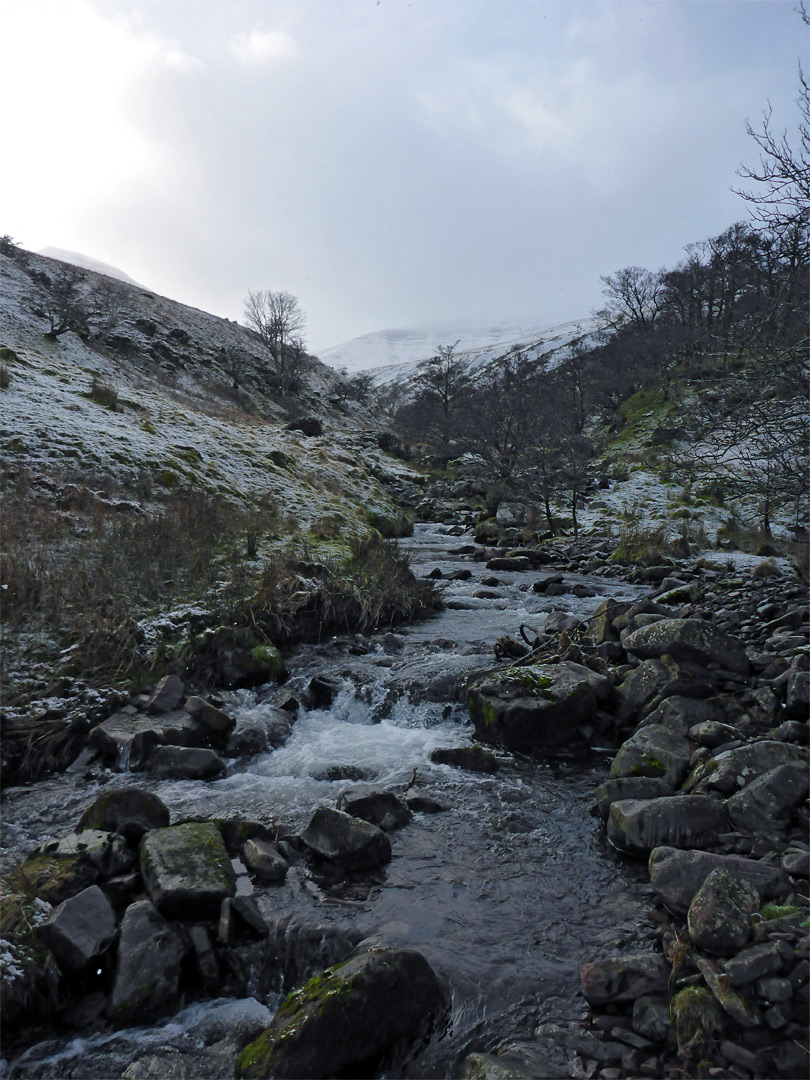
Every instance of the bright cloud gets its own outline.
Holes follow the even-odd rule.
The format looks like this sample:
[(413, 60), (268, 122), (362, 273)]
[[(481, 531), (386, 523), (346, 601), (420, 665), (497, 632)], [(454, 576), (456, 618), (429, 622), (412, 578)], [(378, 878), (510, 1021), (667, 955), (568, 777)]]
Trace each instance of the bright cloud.
[(290, 34), (283, 30), (271, 30), (253, 29), (247, 33), (239, 34), (231, 43), (231, 50), (241, 63), (253, 65), (262, 65), (272, 61), (287, 61), (297, 58), (299, 54), (298, 46)]

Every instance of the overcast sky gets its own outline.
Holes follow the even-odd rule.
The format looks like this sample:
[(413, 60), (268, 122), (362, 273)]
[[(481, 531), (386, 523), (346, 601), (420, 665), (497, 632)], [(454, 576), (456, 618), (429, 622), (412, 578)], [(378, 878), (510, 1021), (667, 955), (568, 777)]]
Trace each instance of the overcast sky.
[(551, 324), (585, 316), (601, 303), (601, 276), (626, 265), (673, 266), (687, 243), (715, 234), (747, 213), (732, 189), (740, 163), (757, 161), (745, 121), (758, 125), (769, 97), (778, 127), (794, 127), (798, 63), (809, 46), (793, 0), (540, 0), (310, 0), (0, 0), (3, 88), (0, 118), (4, 152), (0, 178), (0, 229), (32, 251), (53, 244), (111, 263), (156, 292), (240, 321), (247, 289), (285, 289), (297, 295), (309, 318), (309, 344), (317, 350), (380, 328), (466, 320), (522, 319)]

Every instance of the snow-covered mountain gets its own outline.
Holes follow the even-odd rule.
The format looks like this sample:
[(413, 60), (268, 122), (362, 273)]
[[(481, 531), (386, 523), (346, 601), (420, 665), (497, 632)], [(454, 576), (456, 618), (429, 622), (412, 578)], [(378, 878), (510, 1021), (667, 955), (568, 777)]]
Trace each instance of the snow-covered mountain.
[(600, 328), (599, 321), (590, 317), (549, 327), (541, 327), (536, 324), (492, 323), (477, 327), (445, 325), (427, 326), (408, 329), (388, 329), (365, 335), (323, 351), (319, 354), (322, 361), (339, 369), (345, 368), (349, 373), (368, 371), (378, 386), (407, 380), (421, 361), (436, 354), (440, 346), (451, 345), (458, 340), (457, 355), (467, 361), (471, 369), (483, 367), (502, 356), (515, 346), (521, 346), (529, 355), (537, 357), (559, 351), (561, 360), (572, 342), (579, 339), (591, 340)]
[(141, 285), (120, 269), (86, 255), (65, 249), (50, 246), (40, 250), (38, 254), (108, 276), (141, 288)]

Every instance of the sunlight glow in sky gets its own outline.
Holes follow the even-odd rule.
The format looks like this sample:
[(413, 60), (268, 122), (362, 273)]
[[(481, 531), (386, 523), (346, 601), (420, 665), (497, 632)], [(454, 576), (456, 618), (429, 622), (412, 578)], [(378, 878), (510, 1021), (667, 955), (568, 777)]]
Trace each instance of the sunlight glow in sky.
[(585, 316), (602, 301), (600, 276), (632, 263), (655, 268), (676, 263), (684, 247), (746, 217), (746, 206), (731, 191), (739, 164), (757, 160), (745, 121), (757, 125), (770, 98), (779, 129), (796, 123), (797, 62), (807, 57), (807, 35), (791, 0), (584, 0), (576, 2), (501, 0), (103, 0), (0, 0), (4, 85), (0, 116), (6, 154), (0, 176), (0, 230), (32, 251), (53, 244), (117, 266), (157, 292), (238, 320), (247, 289), (284, 289), (296, 294), (309, 315), (309, 343), (317, 349), (384, 327), (467, 320), (522, 319), (551, 324)]

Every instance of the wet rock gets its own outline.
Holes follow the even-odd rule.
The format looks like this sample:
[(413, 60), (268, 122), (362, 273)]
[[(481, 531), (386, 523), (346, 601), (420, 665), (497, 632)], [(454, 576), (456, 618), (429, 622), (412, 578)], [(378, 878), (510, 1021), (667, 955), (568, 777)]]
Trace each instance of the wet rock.
[(247, 839), (244, 844), (242, 850), (242, 857), (249, 871), (264, 880), (279, 882), (284, 880), (289, 868), (289, 864), (274, 845), (261, 839)]
[(580, 978), (582, 992), (589, 1005), (596, 1006), (634, 1001), (639, 998), (666, 991), (668, 983), (668, 969), (663, 957), (649, 953), (615, 956), (587, 964), (581, 969)]
[(108, 1015), (118, 1024), (130, 1024), (152, 1020), (175, 1011), (179, 1003), (179, 984), (182, 962), (188, 947), (181, 935), (170, 925), (148, 900), (133, 903), (127, 910), (122, 923), (114, 985)]
[(359, 788), (346, 790), (338, 798), (337, 809), (376, 825), (385, 831), (389, 831), (407, 824), (411, 818), (411, 812), (404, 802), (392, 792), (376, 788)]
[(724, 855), (703, 851), (678, 849), (671, 846), (659, 846), (651, 852), (648, 864), (651, 885), (671, 911), (678, 915), (685, 915), (695, 895), (713, 869), (722, 868), (747, 881), (757, 890), (763, 899), (785, 896), (791, 891), (790, 879), (780, 868), (770, 863), (735, 855)]
[(593, 720), (597, 706), (596, 696), (590, 680), (561, 665), (538, 664), (525, 667), (514, 667), (476, 682), (469, 688), (467, 701), (477, 736), (485, 741), (521, 752), (540, 752), (554, 750), (568, 744), (586, 741), (578, 729)]
[(473, 1053), (466, 1056), (461, 1064), (460, 1080), (531, 1080), (541, 1075), (546, 1078), (565, 1078), (568, 1074), (549, 1062), (543, 1065), (542, 1072), (538, 1072), (536, 1061), (522, 1062), (509, 1056), (498, 1056), (482, 1053)]
[(239, 758), (246, 757), (252, 757), (265, 752), (270, 748), (269, 736), (266, 726), (256, 718), (240, 715), (237, 719), (235, 725), (228, 738), (225, 751), (227, 756)]
[(699, 619), (686, 619), (666, 619), (634, 631), (623, 643), (626, 651), (643, 659), (659, 658), (666, 654), (677, 661), (694, 662), (702, 665), (717, 664), (722, 668), (746, 676), (751, 668), (744, 647), (740, 641), (717, 629), (709, 623)]
[(146, 702), (145, 711), (154, 714), (162, 714), (175, 711), (183, 698), (185, 688), (181, 679), (176, 674), (169, 674), (159, 681), (155, 689)]
[(787, 850), (779, 863), (784, 871), (794, 877), (810, 878), (810, 852), (803, 850)]
[(233, 896), (235, 889), (234, 872), (219, 830), (211, 823), (188, 823), (152, 831), (146, 835), (141, 844), (141, 870), (147, 892), (158, 910), (169, 918), (205, 919), (218, 917), (222, 899)]
[(332, 704), (340, 689), (340, 685), (337, 681), (320, 676), (315, 676), (308, 683), (305, 694), (305, 702), (308, 709), (328, 709)]
[(684, 790), (693, 790), (696, 794), (713, 793), (729, 794), (751, 782), (768, 771), (781, 765), (804, 763), (807, 753), (800, 748), (774, 740), (760, 740), (719, 753), (697, 767), (683, 783)]
[(235, 725), (235, 720), (200, 696), (192, 696), (187, 699), (184, 706), (185, 710), (207, 728), (218, 735), (226, 735), (232, 731)]
[(663, 725), (651, 724), (642, 727), (622, 745), (611, 765), (610, 777), (644, 776), (661, 778), (673, 788), (678, 786), (687, 773), (695, 744)]
[(723, 722), (724, 714), (722, 709), (716, 702), (680, 695), (671, 695), (661, 702), (643, 721), (644, 725), (651, 724), (659, 724), (668, 728), (683, 736), (688, 734), (692, 737), (690, 728), (699, 724)]
[(423, 813), (432, 814), (445, 812), (447, 807), (431, 797), (420, 794), (416, 792), (409, 792), (406, 797), (405, 801), (409, 809), (415, 813)]
[(725, 806), (732, 824), (737, 828), (761, 837), (772, 838), (778, 836), (779, 831), (788, 825), (797, 807), (806, 800), (810, 786), (806, 767), (798, 764), (784, 764), (769, 770), (747, 785), (727, 800)]
[(209, 994), (213, 994), (219, 986), (220, 979), (218, 963), (208, 930), (203, 926), (198, 924), (189, 927), (188, 931), (191, 947), (193, 951), (198, 984), (203, 991)]
[(197, 780), (212, 779), (223, 774), (226, 768), (224, 760), (213, 749), (173, 746), (164, 746), (156, 749), (150, 757), (148, 765), (149, 774), (159, 779), (182, 779)]
[(728, 829), (728, 817), (719, 802), (707, 796), (689, 796), (678, 795), (648, 800), (624, 800), (613, 803), (610, 809), (607, 828), (608, 837), (616, 847), (633, 854), (647, 854), (654, 848), (665, 845), (682, 848), (695, 848), (715, 845), (720, 834)]
[(236, 896), (222, 901), (217, 932), (218, 939), (224, 946), (229, 946), (239, 939), (247, 936), (253, 939), (257, 938), (262, 939), (269, 936), (269, 928), (262, 915), (255, 900), (249, 896)]
[(116, 922), (113, 910), (105, 895), (97, 885), (93, 885), (60, 904), (51, 914), (42, 927), (42, 935), (63, 971), (80, 972), (108, 949), (115, 937)]
[(680, 680), (677, 672), (670, 666), (657, 659), (651, 659), (642, 662), (634, 669), (628, 673), (624, 680), (616, 689), (619, 702), (617, 713), (619, 720), (627, 720), (633, 717), (640, 717), (677, 686)]
[(607, 818), (612, 803), (624, 799), (649, 799), (672, 795), (674, 790), (664, 779), (645, 776), (627, 776), (610, 779), (597, 786), (594, 792), (596, 810), (603, 819)]
[(725, 723), (713, 721), (705, 721), (696, 724), (689, 729), (689, 736), (695, 743), (710, 749), (714, 749), (732, 741), (742, 738), (739, 730)]
[(31, 854), (24, 860), (20, 868), (20, 873), (24, 879), (26, 891), (51, 904), (58, 904), (98, 881), (99, 870), (80, 855), (62, 856), (39, 853)]
[(469, 746), (437, 748), (430, 752), (430, 760), (436, 764), (442, 764), (465, 769), (469, 771), (493, 774), (499, 770), (500, 764), (494, 753), (476, 744)]
[(788, 719), (796, 719), (806, 722), (810, 711), (810, 672), (803, 670), (797, 670), (792, 672), (788, 678), (786, 688), (786, 715)]
[(760, 894), (746, 879), (722, 868), (716, 868), (710, 872), (692, 900), (687, 917), (687, 924), (692, 941), (699, 949), (717, 956), (728, 957), (740, 950), (747, 942), (751, 927), (751, 916), (760, 906)]
[(634, 1001), (632, 1017), (632, 1025), (633, 1031), (654, 1042), (665, 1042), (670, 1031), (670, 1005), (666, 997), (651, 995), (646, 995)]
[(92, 729), (89, 736), (89, 745), (98, 751), (104, 760), (119, 771), (133, 770), (143, 767), (153, 749), (162, 743), (162, 730), (155, 720), (142, 715), (131, 715), (119, 711)]
[(387, 863), (391, 857), (391, 844), (386, 833), (374, 825), (345, 813), (327, 808), (317, 810), (301, 837), (305, 845), (319, 858), (338, 865), (343, 869), (349, 871), (368, 869)]
[(377, 1072), (385, 1056), (407, 1041), (415, 1044), (447, 1010), (445, 992), (431, 968), (421, 955), (413, 951), (378, 949), (354, 957), (320, 975), (284, 1000), (272, 1023), (258, 1039), (246, 1047), (238, 1058), (237, 1076), (251, 1078), (284, 1078), (348, 1076)]
[(526, 572), (532, 569), (532, 563), (527, 557), (523, 556), (516, 557), (502, 556), (497, 556), (489, 559), (486, 563), (486, 569), (493, 570), (520, 572)]

